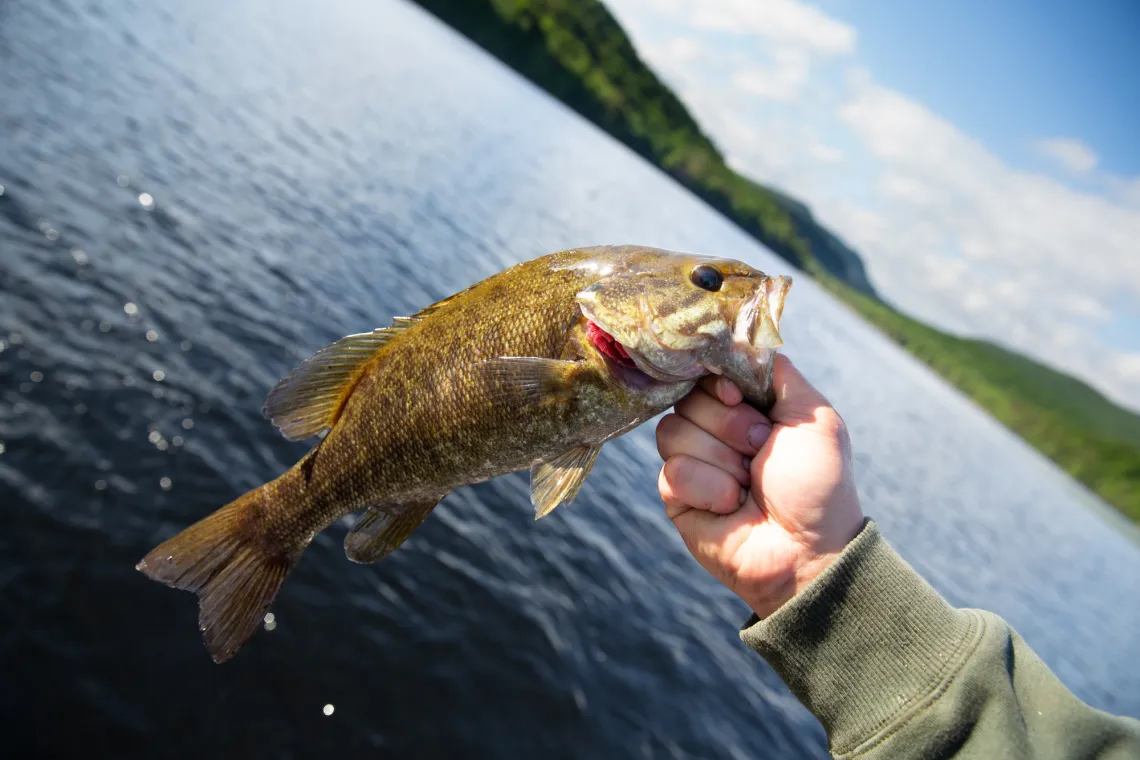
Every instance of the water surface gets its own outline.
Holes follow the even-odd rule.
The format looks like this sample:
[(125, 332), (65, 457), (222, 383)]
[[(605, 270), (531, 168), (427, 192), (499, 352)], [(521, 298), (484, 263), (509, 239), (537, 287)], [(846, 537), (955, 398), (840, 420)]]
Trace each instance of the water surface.
[[(825, 757), (823, 732), (766, 665), (736, 639), (746, 608), (692, 562), (655, 497), (657, 459), (650, 425), (608, 446), (577, 503), (535, 524), (522, 474), (454, 493), (397, 554), (373, 567), (354, 566), (342, 556), (342, 525), (315, 540), (274, 607), (275, 621), (226, 666), (213, 666), (197, 639), (194, 598), (146, 581), (132, 566), (155, 543), (296, 462), (306, 446), (283, 441), (259, 414), (266, 390), (311, 352), (344, 334), (379, 327), (519, 260), (570, 246), (630, 242), (733, 256), (778, 274), (791, 268), (642, 161), (412, 6), (393, 0), (371, 3), (248, 0), (103, 4), (81, 0), (0, 4), (0, 259), (0, 657), (5, 687), (0, 693), (5, 748), (70, 754), (308, 757), (382, 749), (394, 756)], [(956, 604), (989, 608), (1006, 617), (1080, 697), (1113, 713), (1140, 713), (1140, 551), (1082, 504), (1091, 496), (801, 276), (784, 312), (788, 351), (851, 423), (864, 506), (904, 555)]]

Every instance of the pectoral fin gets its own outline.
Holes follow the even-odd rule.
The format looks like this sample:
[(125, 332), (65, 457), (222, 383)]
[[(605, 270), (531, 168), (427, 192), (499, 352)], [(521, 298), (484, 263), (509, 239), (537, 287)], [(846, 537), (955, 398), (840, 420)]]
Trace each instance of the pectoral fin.
[(492, 393), (509, 397), (514, 402), (526, 405), (570, 400), (575, 393), (574, 378), (583, 368), (583, 362), (550, 359), (537, 357), (500, 357), (482, 362), (478, 366), (483, 375), (489, 379)]
[(356, 522), (344, 541), (346, 556), (353, 562), (364, 564), (375, 562), (386, 556), (400, 546), (425, 519), (441, 499), (434, 498), (411, 502), (372, 506)]
[(531, 499), (535, 509), (535, 520), (542, 518), (562, 503), (567, 503), (573, 500), (585, 481), (603, 446), (580, 445), (569, 450), (548, 461), (540, 462), (531, 468)]

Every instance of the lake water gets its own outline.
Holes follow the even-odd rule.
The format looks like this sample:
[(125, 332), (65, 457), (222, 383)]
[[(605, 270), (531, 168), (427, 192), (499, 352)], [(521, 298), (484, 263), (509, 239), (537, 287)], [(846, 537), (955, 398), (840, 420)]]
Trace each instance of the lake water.
[[(648, 165), (413, 6), (398, 0), (355, 2), (17, 0), (0, 4), (0, 531), (0, 716), (4, 748), (61, 755), (331, 757), (381, 750), (392, 756), (529, 757), (824, 757), (823, 730), (736, 635), (747, 610), (690, 560), (655, 496), (657, 458), (649, 425), (607, 447), (577, 503), (535, 524), (522, 474), (456, 492), (396, 555), (372, 567), (353, 566), (343, 557), (341, 525), (315, 540), (275, 605), (275, 621), (226, 666), (213, 665), (198, 641), (194, 598), (146, 580), (132, 566), (155, 543), (291, 465), (306, 448), (282, 440), (259, 412), (267, 389), (302, 358), (341, 335), (381, 326), (519, 260), (574, 245), (630, 242), (737, 257), (777, 274), (790, 268)], [(954, 603), (989, 608), (1006, 617), (1081, 699), (1113, 712), (1140, 716), (1140, 549), (1087, 506), (1091, 496), (801, 276), (784, 312), (787, 351), (843, 412), (852, 429), (864, 506), (900, 551)]]

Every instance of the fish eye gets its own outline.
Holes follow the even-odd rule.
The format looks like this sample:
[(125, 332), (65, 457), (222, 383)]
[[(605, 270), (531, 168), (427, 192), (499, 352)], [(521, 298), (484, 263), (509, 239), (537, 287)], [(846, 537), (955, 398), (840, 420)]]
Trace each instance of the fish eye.
[(721, 287), (724, 279), (722, 273), (714, 267), (709, 265), (700, 265), (693, 269), (690, 278), (693, 284), (705, 290), (712, 292), (718, 291)]

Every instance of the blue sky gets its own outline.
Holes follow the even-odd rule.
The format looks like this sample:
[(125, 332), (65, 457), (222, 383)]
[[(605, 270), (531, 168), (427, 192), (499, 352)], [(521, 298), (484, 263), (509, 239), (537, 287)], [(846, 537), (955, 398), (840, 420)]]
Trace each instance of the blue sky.
[(642, 55), (677, 91), (736, 169), (806, 200), (822, 221), (861, 252), (881, 293), (906, 311), (954, 332), (991, 338), (1081, 377), (1114, 399), (1140, 410), (1140, 138), (1140, 46), (1133, 41), (1140, 28), (1140, 4), (1130, 0), (983, 2), (979, 0), (820, 0), (818, 4), (793, 0), (607, 0)]
[(975, 135), (1006, 160), (1028, 167), (1037, 165), (1023, 143), (1041, 134), (1075, 135), (1094, 148), (1106, 170), (1140, 175), (1140, 42), (1140, 4), (1134, 0), (1041, 1), (913, 0), (832, 0), (819, 6), (853, 25), (858, 31), (860, 57), (878, 78), (905, 93), (919, 98), (969, 133)]

